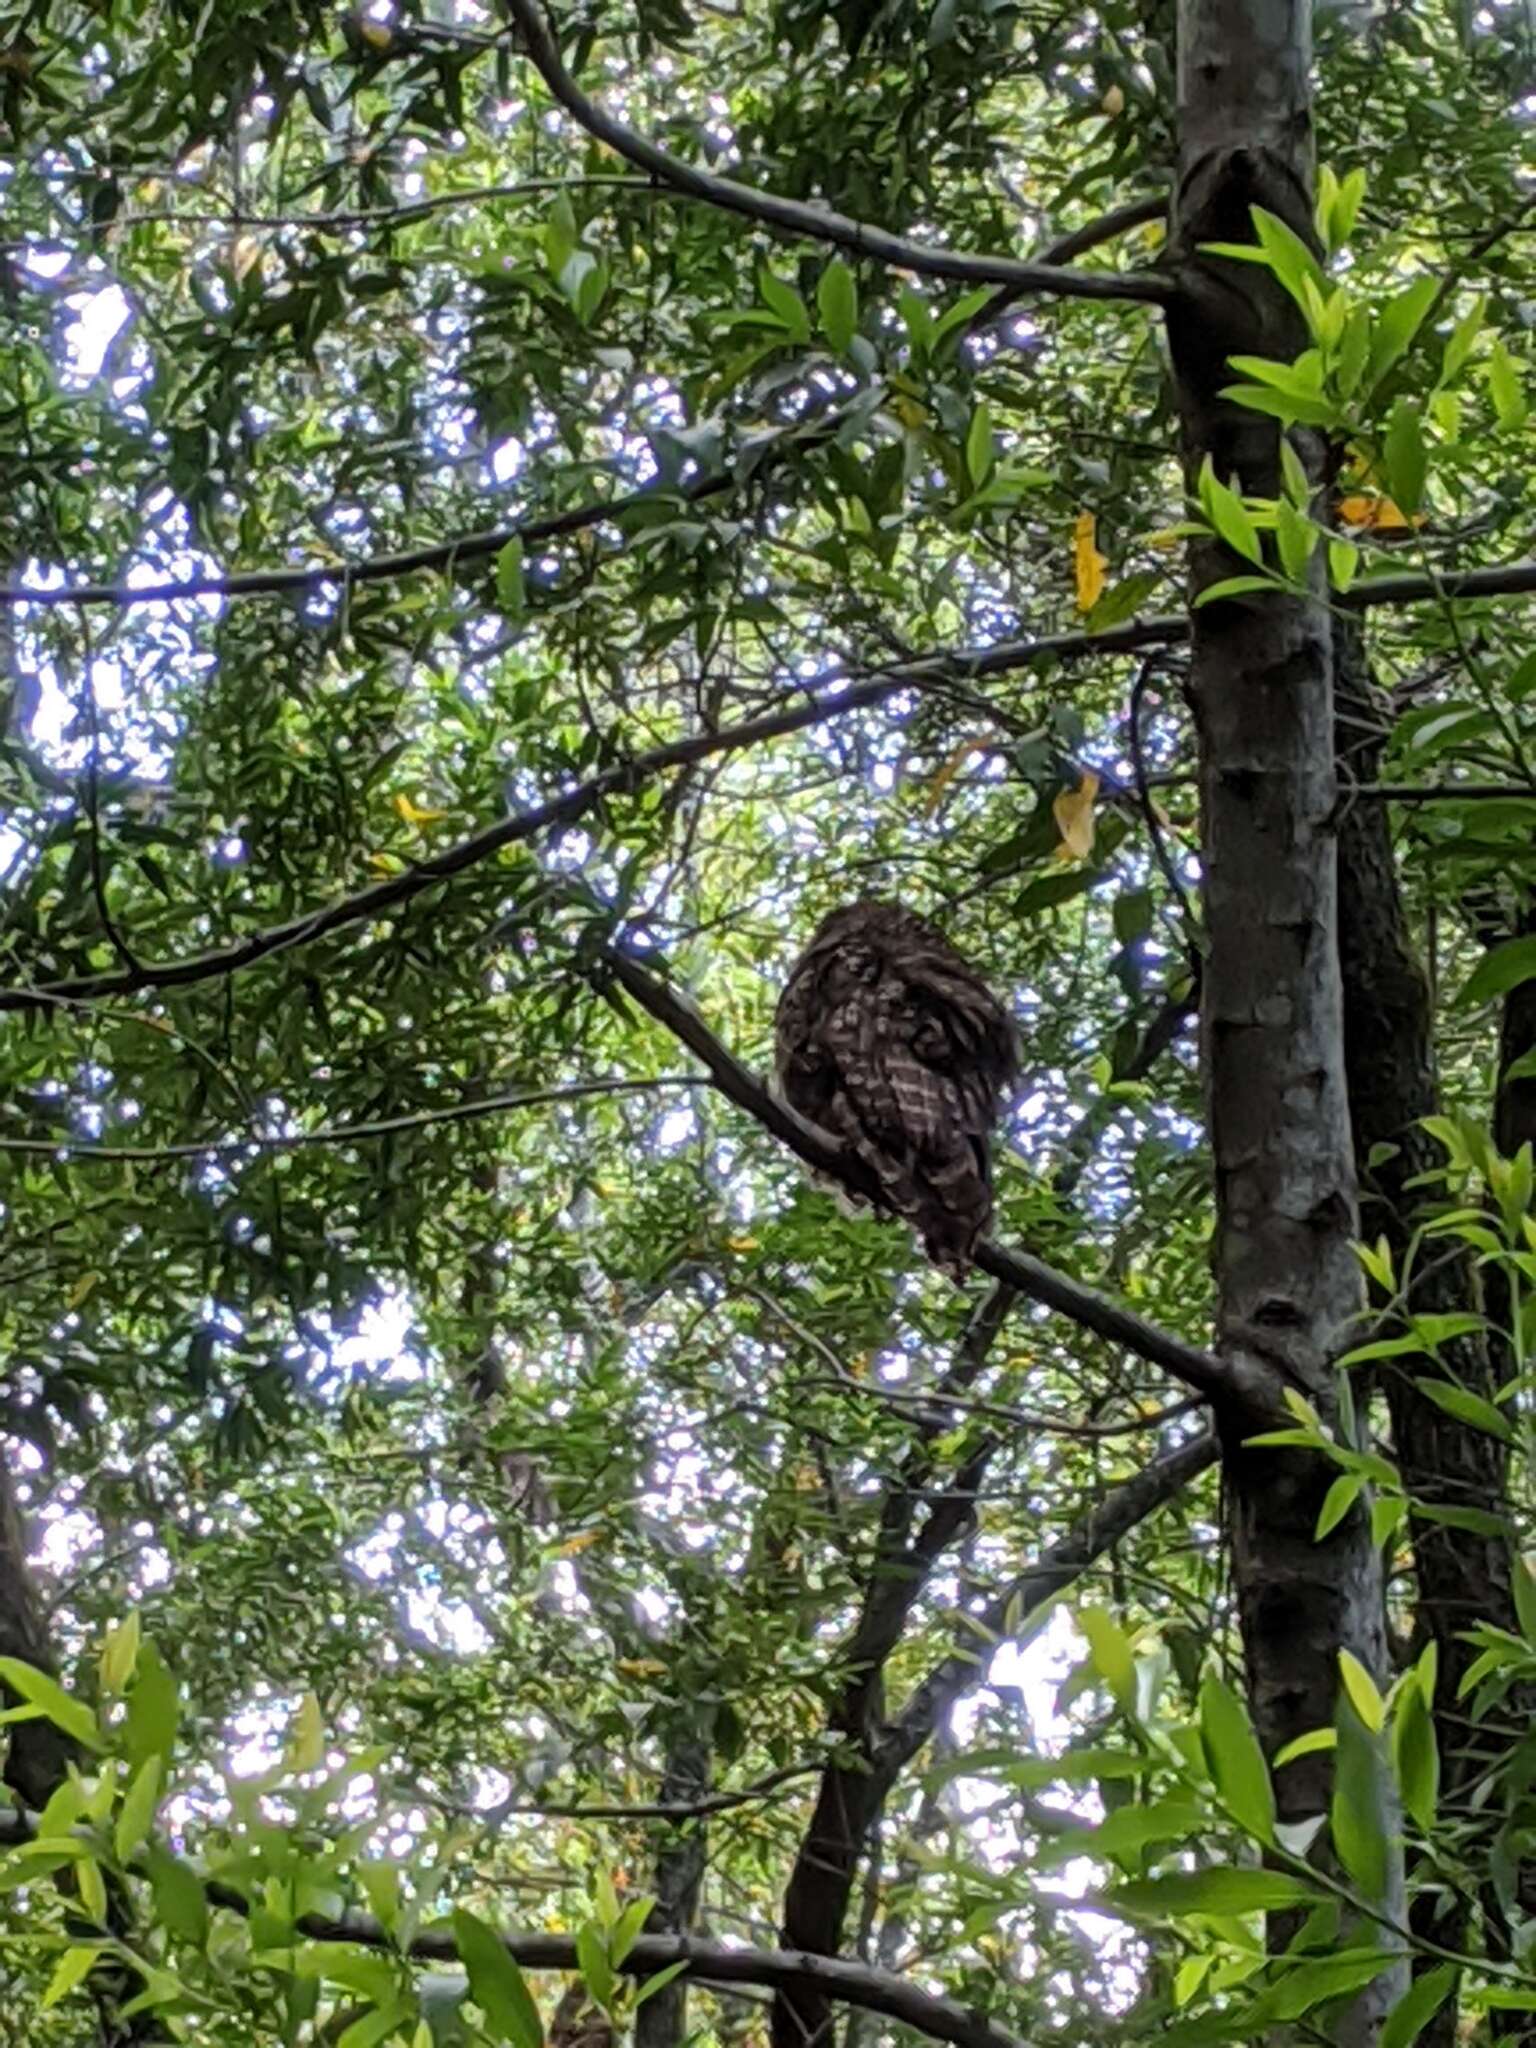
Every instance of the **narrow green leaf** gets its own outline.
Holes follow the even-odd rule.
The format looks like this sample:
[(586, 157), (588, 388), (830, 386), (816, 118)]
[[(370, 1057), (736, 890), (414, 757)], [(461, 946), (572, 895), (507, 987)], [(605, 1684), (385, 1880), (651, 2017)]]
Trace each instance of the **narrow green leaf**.
[(1298, 1878), (1283, 1873), (1243, 1866), (1228, 1866), (1176, 1873), (1117, 1886), (1103, 1896), (1104, 1905), (1133, 1917), (1176, 1918), (1194, 1913), (1227, 1917), (1317, 1903), (1322, 1895)]
[(1385, 1705), (1373, 1680), (1361, 1662), (1346, 1648), (1338, 1652), (1339, 1668), (1344, 1692), (1365, 1726), (1373, 1734), (1380, 1733), (1385, 1725)]
[(798, 292), (777, 277), (766, 266), (759, 272), (759, 290), (765, 304), (777, 317), (784, 328), (797, 343), (808, 343), (811, 337), (811, 322), (806, 304)]
[(578, 1931), (576, 1937), (577, 1958), (585, 1984), (598, 2004), (606, 2009), (612, 2000), (616, 1985), (616, 1979), (599, 1929), (594, 1922), (588, 1920)]
[(852, 271), (841, 257), (834, 257), (823, 271), (817, 285), (817, 304), (822, 332), (831, 347), (838, 353), (846, 351), (858, 328), (858, 290)]
[[(1340, 1695), (1336, 1717), (1338, 1739), (1330, 1813), (1330, 1830), (1334, 1848), (1348, 1876), (1370, 1900), (1384, 1897), (1390, 1865), (1387, 1802), (1388, 1775), (1377, 1736), (1353, 1704), (1353, 1692)], [(1363, 1668), (1350, 1659), (1357, 1673), (1364, 1679)], [(1381, 1708), (1373, 1686), (1370, 1695)], [(1348, 1653), (1340, 1652), (1341, 1666)]]
[(47, 1674), (14, 1657), (0, 1656), (0, 1678), (21, 1700), (38, 1709), (41, 1714), (83, 1746), (93, 1750), (101, 1749), (101, 1739), (96, 1718), (88, 1706), (71, 1696)]
[(1470, 976), (1460, 992), (1458, 1002), (1469, 1007), (1507, 993), (1510, 989), (1536, 978), (1536, 937), (1522, 937), (1497, 947), (1487, 954)]
[(1299, 423), (1332, 427), (1339, 419), (1339, 408), (1326, 398), (1293, 390), (1281, 391), (1261, 384), (1241, 384), (1222, 388), (1220, 396), (1246, 408), (1276, 417), (1289, 426)]
[(157, 1810), (161, 1779), (161, 1758), (151, 1755), (141, 1765), (123, 1800), (117, 1816), (114, 1833), (114, 1848), (120, 1862), (126, 1862), (148, 1834)]
[(1453, 381), (1464, 366), (1483, 325), (1488, 301), (1486, 294), (1481, 294), (1457, 323), (1445, 345), (1438, 382), (1445, 386)]
[(179, 1705), (176, 1684), (153, 1642), (142, 1643), (128, 1699), (123, 1750), (130, 1767), (135, 1767), (151, 1754), (169, 1760), (177, 1736)]
[(1339, 1998), (1373, 1981), (1381, 1973), (1401, 1960), (1400, 1951), (1377, 1950), (1323, 1957), (1288, 1968), (1266, 2003), (1266, 2012), (1281, 2022), (1298, 2018), (1316, 2006)]
[(988, 406), (983, 402), (976, 407), (967, 434), (964, 451), (965, 468), (973, 489), (979, 489), (986, 480), (994, 461), (992, 424)]
[(1262, 592), (1271, 594), (1284, 591), (1285, 585), (1277, 577), (1245, 575), (1222, 579), (1202, 589), (1194, 600), (1195, 607), (1199, 608), (1210, 603), (1241, 594)]
[(1489, 390), (1500, 427), (1511, 432), (1523, 425), (1529, 410), (1529, 404), (1522, 387), (1519, 372), (1501, 337), (1496, 337), (1490, 354), (1487, 371)]
[(68, 1948), (60, 1959), (39, 2001), (39, 2009), (46, 2010), (58, 2003), (82, 1982), (90, 1973), (101, 1951), (97, 1946), (81, 1945)]
[(1089, 1647), (1091, 1661), (1096, 1672), (1105, 1681), (1117, 1703), (1127, 1712), (1135, 1712), (1135, 1659), (1130, 1640), (1112, 1615), (1103, 1608), (1088, 1607), (1078, 1611), (1074, 1618)]
[(1314, 1534), (1315, 1540), (1322, 1541), (1346, 1517), (1364, 1488), (1365, 1482), (1360, 1474), (1344, 1473), (1332, 1482), (1320, 1510)]
[(690, 1967), (688, 1959), (683, 1959), (667, 1966), (643, 1981), (636, 1992), (633, 2003), (636, 2008), (661, 1990)]
[(526, 611), (526, 592), (524, 566), (524, 543), (520, 537), (513, 537), (498, 551), (495, 570), (497, 597), (500, 608), (512, 619), (521, 619)]
[(1427, 1378), (1417, 1378), (1415, 1384), (1417, 1390), (1451, 1416), (1506, 1443), (1516, 1441), (1516, 1430), (1506, 1416), (1490, 1402), (1453, 1383)]
[(657, 1902), (652, 1897), (640, 1897), (631, 1901), (622, 1911), (609, 1937), (608, 1950), (609, 1958), (616, 1969), (622, 1965), (645, 1926)]
[(99, 1671), (103, 1690), (113, 1694), (122, 1693), (132, 1675), (137, 1660), (140, 1638), (140, 1616), (135, 1612), (108, 1630), (99, 1661)]
[(1368, 356), (1368, 373), (1371, 386), (1376, 386), (1410, 346), (1434, 302), (1438, 288), (1435, 278), (1424, 277), (1416, 280), (1386, 304), (1375, 319)]
[(491, 1927), (462, 1908), (455, 1910), (452, 1917), (457, 1951), (468, 1976), (471, 1995), (500, 2040), (512, 2043), (514, 2048), (543, 2048), (544, 2030), (539, 2011), (520, 1969)]
[(151, 1843), (145, 1851), (145, 1863), (154, 1899), (156, 1914), (163, 1925), (182, 1939), (200, 1948), (206, 1940), (209, 1921), (208, 1906), (203, 1886), (191, 1868), (177, 1856), (159, 1844)]
[(1459, 1973), (1455, 1965), (1441, 1964), (1417, 1978), (1389, 2012), (1379, 2034), (1377, 2048), (1411, 2048), (1428, 2022), (1442, 2006), (1456, 1984)]
[(1424, 441), (1418, 407), (1401, 398), (1394, 406), (1384, 440), (1383, 456), (1389, 490), (1400, 509), (1410, 517), (1421, 509), (1429, 465), (1429, 451)]
[(1199, 1705), (1201, 1732), (1213, 1781), (1229, 1812), (1257, 1839), (1266, 1844), (1274, 1840), (1275, 1802), (1268, 1768), (1246, 1710), (1234, 1691), (1217, 1674), (1208, 1673), (1200, 1686)]
[(1403, 1806), (1426, 1834), (1434, 1827), (1437, 1812), (1439, 1781), (1438, 1747), (1433, 1722), (1420, 1685), (1413, 1683), (1406, 1686), (1400, 1695), (1393, 1725), (1393, 1756)]

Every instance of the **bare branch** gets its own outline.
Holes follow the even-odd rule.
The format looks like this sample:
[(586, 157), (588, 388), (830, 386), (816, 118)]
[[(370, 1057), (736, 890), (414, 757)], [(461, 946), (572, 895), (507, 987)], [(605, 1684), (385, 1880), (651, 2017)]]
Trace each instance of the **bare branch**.
[(0, 1137), (0, 1153), (50, 1157), (63, 1163), (156, 1165), (190, 1159), (268, 1155), (315, 1147), (357, 1144), (439, 1124), (465, 1122), (518, 1109), (566, 1101), (703, 1085), (702, 1075), (665, 1075), (647, 1078), (619, 1076), (534, 1089), (506, 1091), (432, 1109), (290, 1133), (278, 1132), (184, 1141), (162, 1146), (100, 1145), (85, 1137), (23, 1138)]
[(1125, 300), (1158, 305), (1167, 303), (1174, 290), (1169, 280), (1150, 272), (1121, 274), (1074, 271), (1050, 265), (935, 249), (818, 206), (764, 193), (686, 163), (625, 127), (588, 98), (565, 70), (554, 35), (537, 0), (508, 0), (509, 12), (522, 33), (531, 60), (554, 97), (588, 133), (661, 182), (779, 232), (826, 243), (909, 272), (970, 284), (996, 284), (1021, 292), (1038, 292), (1100, 300)]
[[(1208, 1431), (1162, 1455), (1115, 1488), (993, 1602), (979, 1620), (995, 1635), (1007, 1631), (1010, 1615), (1022, 1619), (1071, 1584), (1084, 1569), (1160, 1507), (1170, 1501), (1219, 1456), (1215, 1431)], [(914, 1690), (881, 1744), (876, 1765), (893, 1780), (897, 1772), (927, 1743), (943, 1713), (979, 1680), (974, 1649), (946, 1657)]]

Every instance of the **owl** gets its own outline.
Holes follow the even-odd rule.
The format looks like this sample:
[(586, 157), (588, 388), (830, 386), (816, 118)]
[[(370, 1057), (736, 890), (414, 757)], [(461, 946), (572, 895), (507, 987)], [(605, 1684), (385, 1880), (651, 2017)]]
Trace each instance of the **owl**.
[(929, 1257), (958, 1282), (963, 1281), (992, 1211), (990, 1136), (1002, 1100), (1017, 1079), (1020, 1053), (1012, 1020), (982, 980), (930, 924), (899, 904), (862, 900), (830, 914), (819, 927), (783, 989), (775, 1017), (775, 1061), (778, 1090), (791, 1108), (848, 1146), (881, 1188), (881, 1207), (911, 1223)]

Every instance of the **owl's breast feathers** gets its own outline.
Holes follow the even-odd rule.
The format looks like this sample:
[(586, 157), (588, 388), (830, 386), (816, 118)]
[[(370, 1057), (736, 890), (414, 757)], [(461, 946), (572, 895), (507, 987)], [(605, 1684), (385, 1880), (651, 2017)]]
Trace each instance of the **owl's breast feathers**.
[(776, 1070), (781, 1093), (793, 1109), (846, 1143), (880, 1188), (880, 1206), (911, 1222), (930, 1257), (959, 1280), (991, 1215), (990, 1136), (1003, 1095), (1018, 1076), (1018, 1045), (1012, 1021), (985, 984), (927, 922), (897, 905), (858, 902), (826, 919), (790, 976), (776, 1014)]

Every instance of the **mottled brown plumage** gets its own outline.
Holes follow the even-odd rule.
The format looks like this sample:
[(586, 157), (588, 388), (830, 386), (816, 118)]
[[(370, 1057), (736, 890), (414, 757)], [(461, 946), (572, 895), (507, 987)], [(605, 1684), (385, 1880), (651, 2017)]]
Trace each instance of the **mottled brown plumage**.
[(1003, 1097), (1018, 1076), (1018, 1049), (1013, 1023), (986, 985), (933, 926), (898, 904), (864, 900), (833, 913), (820, 926), (785, 986), (776, 1014), (776, 1075), (788, 1106), (848, 1145), (880, 1185), (883, 1207), (911, 1222), (929, 1257), (960, 1281), (991, 1215), (990, 1135)]

